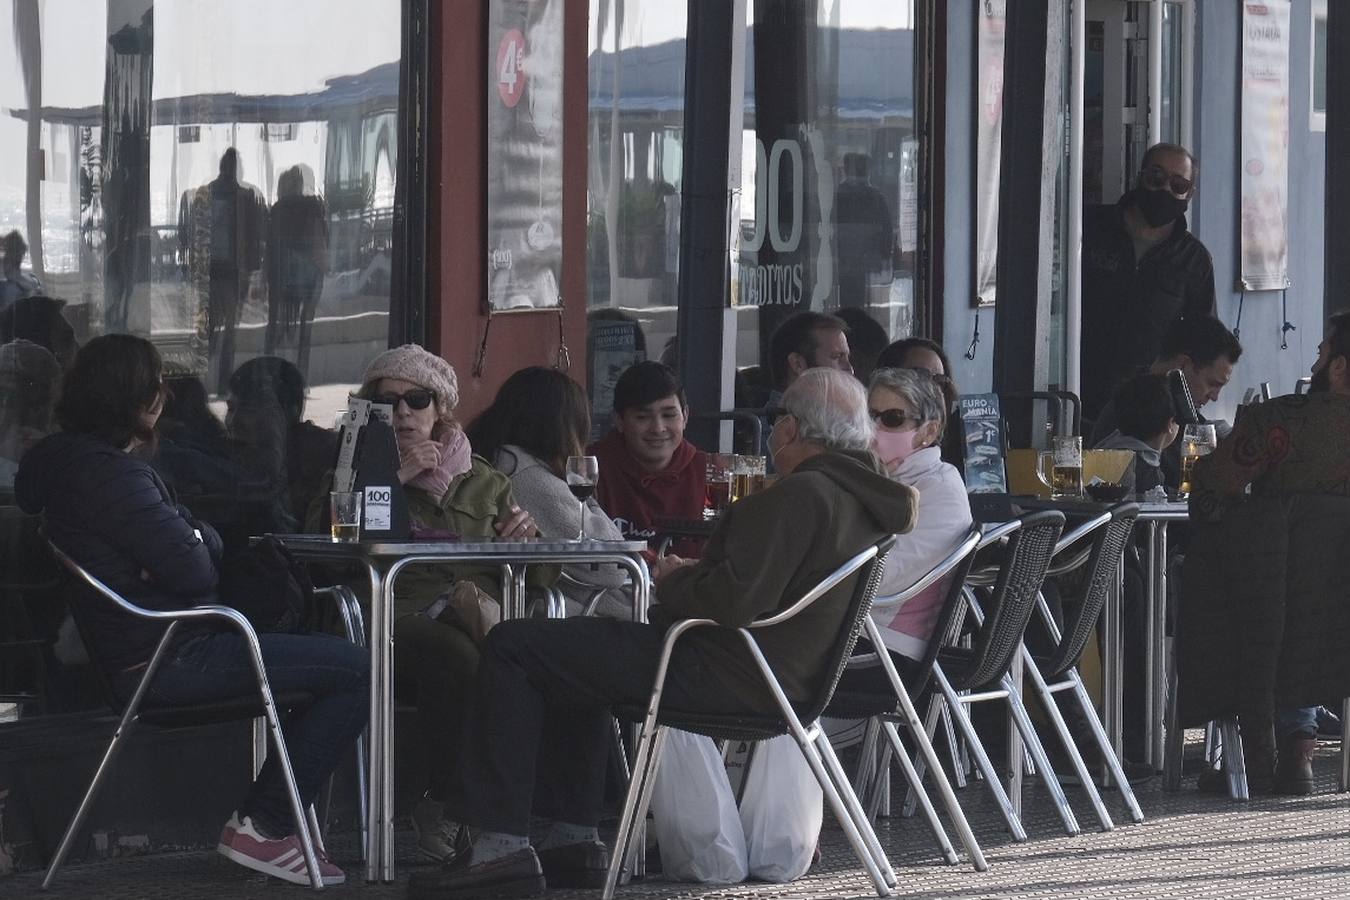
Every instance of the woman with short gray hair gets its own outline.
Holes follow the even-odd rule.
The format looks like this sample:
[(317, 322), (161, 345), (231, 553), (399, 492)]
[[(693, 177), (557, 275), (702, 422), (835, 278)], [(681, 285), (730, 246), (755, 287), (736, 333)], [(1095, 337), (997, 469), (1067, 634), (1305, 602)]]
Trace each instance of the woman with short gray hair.
[(946, 423), (946, 406), (941, 385), (927, 370), (884, 368), (873, 371), (868, 396), (868, 412), (876, 427), (873, 448), (893, 480), (915, 488), (919, 494), (916, 525), (909, 533), (897, 535), (897, 543), (889, 555), (872, 613), (889, 648), (903, 669), (904, 660), (921, 661), (942, 604), (944, 585), (941, 581), (901, 605), (885, 605), (885, 597), (900, 593), (919, 580), (954, 549), (965, 536), (973, 520), (963, 479), (954, 467), (942, 460), (940, 446)]

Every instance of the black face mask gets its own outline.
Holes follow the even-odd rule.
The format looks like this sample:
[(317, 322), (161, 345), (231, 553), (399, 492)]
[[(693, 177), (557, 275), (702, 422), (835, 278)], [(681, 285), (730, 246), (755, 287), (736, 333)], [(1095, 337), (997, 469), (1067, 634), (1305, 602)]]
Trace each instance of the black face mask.
[(1329, 373), (1329, 361), (1321, 369), (1313, 373), (1310, 380), (1309, 393), (1317, 393), (1330, 392), (1331, 388)]
[(1189, 200), (1177, 198), (1165, 190), (1151, 190), (1140, 187), (1133, 191), (1133, 203), (1139, 210), (1148, 225), (1155, 228), (1171, 223), (1183, 215), (1188, 208)]

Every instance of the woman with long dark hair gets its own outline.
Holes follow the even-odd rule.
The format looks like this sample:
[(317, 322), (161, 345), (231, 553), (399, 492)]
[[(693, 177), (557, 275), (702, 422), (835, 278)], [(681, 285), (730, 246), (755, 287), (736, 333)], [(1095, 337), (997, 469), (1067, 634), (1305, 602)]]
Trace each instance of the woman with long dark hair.
[[(65, 379), (56, 415), (63, 430), (36, 444), (22, 460), (15, 484), (19, 504), (30, 514), (43, 514), (48, 537), (98, 579), (135, 604), (148, 609), (171, 610), (231, 601), (217, 594), (222, 543), (214, 529), (174, 502), (160, 476), (144, 460), (156, 443), (155, 428), (165, 402), (161, 357), (153, 344), (140, 337), (114, 333), (96, 338), (80, 349)], [(272, 690), (277, 693), (306, 692), (315, 700), (286, 721), (285, 734), (301, 802), (308, 805), (367, 722), (369, 659), (365, 650), (332, 635), (259, 633), (258, 637)], [(181, 626), (144, 696), (147, 706), (209, 703), (250, 696), (256, 689), (248, 647), (240, 633)], [(241, 865), (299, 884), (310, 883), (277, 755), (272, 754), (221, 835), (218, 851)], [(162, 626), (128, 616), (104, 601), (77, 591), (71, 601), (91, 656), (121, 698), (133, 693), (163, 632)], [(320, 852), (320, 869), (325, 884), (343, 883), (343, 872)]]
[[(575, 537), (582, 527), (583, 511), (567, 487), (565, 469), (568, 456), (582, 455), (590, 426), (587, 398), (581, 387), (564, 373), (547, 367), (530, 367), (517, 371), (502, 385), (492, 405), (475, 420), (468, 430), (471, 445), (510, 478), (516, 500), (534, 514), (541, 537)], [(631, 616), (631, 600), (620, 591), (626, 576), (614, 566), (578, 565), (564, 570), (571, 578), (560, 585), (568, 598), (580, 609), (596, 589), (607, 589), (596, 609), (604, 615)], [(585, 503), (584, 524), (586, 537), (603, 540), (623, 540), (622, 533), (592, 496)]]

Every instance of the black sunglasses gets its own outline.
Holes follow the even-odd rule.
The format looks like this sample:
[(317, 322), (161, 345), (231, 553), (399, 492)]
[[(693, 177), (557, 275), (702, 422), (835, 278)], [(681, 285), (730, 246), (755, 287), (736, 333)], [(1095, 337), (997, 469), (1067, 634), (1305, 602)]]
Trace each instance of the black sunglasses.
[(1193, 191), (1195, 186), (1193, 182), (1181, 176), (1169, 173), (1160, 166), (1154, 165), (1144, 168), (1141, 172), (1142, 182), (1145, 187), (1151, 190), (1157, 190), (1165, 188), (1175, 196), (1181, 198), (1188, 197)]
[(884, 410), (869, 409), (868, 414), (873, 421), (879, 421), (885, 428), (896, 429), (902, 428), (908, 422), (913, 422), (916, 426), (926, 421), (920, 417), (913, 416), (903, 410), (895, 408)]
[(396, 409), (400, 401), (404, 402), (410, 410), (419, 411), (425, 409), (435, 401), (435, 393), (425, 389), (413, 389), (402, 394), (390, 393), (375, 394), (371, 398), (372, 402), (383, 405), (388, 405)]

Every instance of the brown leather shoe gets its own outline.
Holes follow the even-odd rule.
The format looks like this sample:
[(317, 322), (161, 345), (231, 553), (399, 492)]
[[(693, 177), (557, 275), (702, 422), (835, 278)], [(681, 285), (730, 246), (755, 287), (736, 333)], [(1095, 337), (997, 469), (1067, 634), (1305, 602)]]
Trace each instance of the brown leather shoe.
[(1274, 792), (1279, 794), (1301, 796), (1312, 794), (1314, 787), (1314, 780), (1312, 762), (1316, 747), (1316, 736), (1303, 731), (1296, 731), (1282, 739), (1279, 749), (1274, 781)]
[(412, 900), (440, 900), (452, 898), (526, 898), (543, 896), (546, 886), (539, 859), (531, 846), (507, 855), (481, 864), (474, 864), (472, 849), (454, 862), (430, 872), (415, 872), (410, 879), (408, 897)]

